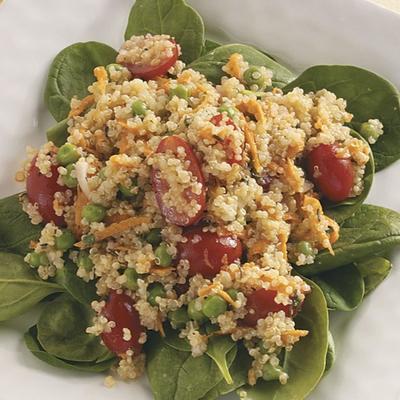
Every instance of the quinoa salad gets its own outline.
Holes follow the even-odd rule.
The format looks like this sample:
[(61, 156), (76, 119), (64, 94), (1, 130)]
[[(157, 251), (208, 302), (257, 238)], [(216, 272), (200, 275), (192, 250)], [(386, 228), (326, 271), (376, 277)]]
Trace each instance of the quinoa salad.
[[(382, 157), (382, 141), (394, 140), (386, 119), (346, 101), (346, 89), (327, 90), (335, 82), (359, 75), (349, 93), (363, 92), (362, 82), (387, 83), (382, 77), (353, 66), (316, 66), (297, 76), (265, 54), (247, 45), (224, 45), (205, 39), (201, 17), (183, 1), (178, 2), (201, 37), (201, 43), (177, 31), (148, 33), (139, 25), (139, 15), (154, 8), (153, 1), (136, 1), (130, 16), (126, 37), (118, 52), (98, 42), (79, 43), (62, 50), (51, 66), (44, 100), (58, 123), (47, 131), (47, 141), (39, 149), (28, 147), (26, 159), (15, 177), (25, 187), (20, 194), (0, 200), (0, 271), (10, 281), (3, 295), (18, 305), (0, 312), (0, 321), (19, 315), (42, 301), (44, 305), (38, 323), (25, 334), (25, 344), (36, 357), (58, 368), (105, 373), (105, 386), (112, 387), (120, 380), (134, 380), (147, 373), (155, 400), (211, 400), (235, 391), (241, 399), (281, 398), (293, 400), (306, 398), (333, 364), (335, 351), (329, 328), (328, 310), (351, 311), (384, 280), (392, 268), (387, 254), (400, 243), (400, 216), (392, 210), (363, 204), (371, 186), (375, 170), (385, 168), (388, 158)], [(75, 65), (74, 53), (87, 54), (87, 68), (78, 93), (63, 93), (54, 80), (61, 68), (72, 76), (82, 67)], [(18, 286), (18, 279), (27, 280), (28, 290)]]

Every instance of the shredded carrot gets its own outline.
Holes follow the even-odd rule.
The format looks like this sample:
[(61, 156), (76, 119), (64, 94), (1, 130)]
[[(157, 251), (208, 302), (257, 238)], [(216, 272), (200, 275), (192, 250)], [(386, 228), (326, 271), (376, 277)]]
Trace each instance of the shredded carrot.
[(287, 248), (288, 234), (285, 232), (280, 232), (278, 235), (278, 237), (280, 241), (280, 249), (283, 254), (285, 260), (287, 260)]
[(99, 66), (94, 69), (94, 74), (99, 84), (99, 86), (101, 94), (105, 94), (106, 88), (106, 86), (108, 82), (108, 75), (106, 70), (103, 66)]
[(259, 160), (257, 148), (255, 141), (253, 132), (245, 125), (244, 129), (244, 133), (246, 142), (249, 146), (254, 168), (257, 173), (261, 173), (262, 169), (262, 167)]
[(230, 71), (230, 75), (239, 79), (241, 78), (241, 70), (240, 65), (242, 60), (242, 56), (238, 53), (233, 53), (229, 58), (229, 59), (226, 65), (227, 69)]
[(239, 110), (243, 113), (253, 114), (257, 121), (263, 125), (265, 125), (266, 121), (266, 118), (261, 106), (261, 104), (257, 101), (253, 99), (252, 99), (238, 105)]
[(114, 223), (118, 223), (127, 219), (130, 218), (130, 215), (126, 214), (117, 214), (119, 213), (108, 216), (108, 215), (106, 216), (104, 221), (106, 225), (109, 225)]
[(203, 139), (203, 140), (207, 140), (210, 142), (215, 142), (215, 140), (212, 134), (212, 129), (210, 126), (206, 126), (198, 132), (199, 137)]
[(112, 236), (120, 234), (134, 227), (151, 222), (151, 218), (143, 216), (134, 216), (136, 217), (131, 217), (119, 222), (111, 224), (101, 231), (96, 232), (95, 235), (96, 241), (100, 241)]
[(215, 284), (212, 284), (206, 287), (200, 288), (198, 291), (198, 296), (201, 297), (207, 296), (210, 292), (211, 294), (212, 289), (216, 288), (219, 285)]
[(222, 298), (228, 303), (232, 305), (235, 308), (237, 308), (237, 304), (236, 303), (231, 297), (228, 293), (222, 290), (217, 293), (221, 298)]
[(159, 77), (156, 79), (158, 87), (159, 87), (167, 92), (169, 91), (169, 87), (170, 83), (169, 84), (169, 79), (161, 77)]
[(75, 233), (77, 236), (81, 236), (82, 232), (81, 221), (82, 217), (82, 213), (83, 207), (89, 203), (89, 201), (85, 194), (82, 191), (78, 185), (77, 195), (74, 207), (75, 209), (75, 217), (74, 221), (75, 225)]
[(268, 244), (268, 241), (264, 239), (259, 239), (261, 240), (258, 240), (250, 247), (249, 252), (249, 257), (253, 257), (255, 255), (264, 253)]
[(288, 331), (284, 331), (281, 335), (282, 340), (285, 345), (292, 344), (299, 340), (302, 336), (303, 337), (307, 336), (309, 332), (306, 330), (286, 330)]
[(299, 173), (299, 171), (294, 164), (294, 162), (292, 159), (288, 159), (286, 163), (284, 163), (282, 167), (284, 171), (284, 173), (283, 177), (292, 190), (296, 193), (301, 191), (302, 189), (302, 179)]
[(69, 118), (81, 115), (81, 114), (95, 102), (95, 99), (93, 95), (88, 95), (80, 101), (79, 105), (76, 108), (72, 109), (71, 110), (68, 116)]
[(135, 135), (140, 133), (140, 131), (138, 127), (136, 126), (129, 126), (126, 121), (119, 119), (117, 121), (118, 126), (119, 125), (125, 130), (130, 133)]
[(32, 240), (29, 242), (29, 248), (31, 249), (35, 249), (37, 244), (38, 243)]

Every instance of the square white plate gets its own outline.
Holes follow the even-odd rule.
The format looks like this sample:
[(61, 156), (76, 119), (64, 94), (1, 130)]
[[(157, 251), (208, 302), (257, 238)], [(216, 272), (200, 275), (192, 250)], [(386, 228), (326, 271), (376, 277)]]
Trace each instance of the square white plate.
[[(202, 15), (212, 36), (227, 42), (249, 43), (267, 51), (298, 72), (313, 64), (326, 63), (352, 64), (368, 68), (388, 78), (400, 88), (400, 16), (363, 0), (223, 0), (191, 0)], [(58, 51), (73, 42), (94, 40), (101, 41), (119, 48), (132, 0), (70, 0), (66, 1), (40, 0), (31, 1), (6, 0), (0, 7), (0, 182), (0, 195), (5, 196), (23, 190), (14, 181), (14, 174), (28, 144), (37, 145), (44, 141), (44, 131), (53, 123), (42, 101), (44, 85), (49, 64)], [(400, 308), (398, 300), (400, 272), (395, 268), (390, 278), (354, 313), (336, 313), (333, 319), (333, 331), (337, 341), (338, 359), (336, 365), (310, 398), (314, 400), (400, 400), (400, 349), (399, 343), (400, 319)], [(33, 316), (23, 316), (13, 321), (0, 324), (0, 400), (88, 400), (125, 399), (148, 400), (152, 398), (145, 380), (129, 384), (122, 383), (109, 391), (102, 386), (103, 377), (67, 372), (50, 367), (32, 357), (22, 344), (22, 332), (34, 322)], [(400, 211), (400, 192), (396, 186), (400, 170), (400, 162), (377, 175), (369, 202)]]

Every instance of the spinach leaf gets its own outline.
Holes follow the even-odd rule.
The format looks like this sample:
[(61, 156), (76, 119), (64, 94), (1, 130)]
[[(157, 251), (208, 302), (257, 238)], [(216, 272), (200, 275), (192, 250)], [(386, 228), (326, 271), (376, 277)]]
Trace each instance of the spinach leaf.
[(276, 87), (283, 87), (296, 77), (290, 71), (273, 60), (271, 58), (250, 46), (239, 44), (229, 44), (220, 46), (191, 63), (188, 67), (193, 69), (205, 75), (207, 79), (216, 84), (220, 83), (221, 79), (225, 74), (222, 70), (222, 68), (227, 62), (231, 54), (236, 53), (240, 53), (247, 62), (252, 65), (263, 66), (273, 71), (272, 83)]
[(221, 44), (212, 40), (208, 39), (206, 39), (202, 50), (201, 56), (205, 55), (206, 54), (220, 46), (221, 46)]
[(317, 255), (313, 264), (299, 268), (299, 272), (303, 275), (310, 276), (314, 275), (343, 266), (356, 261), (388, 252), (400, 244), (400, 214), (392, 210), (386, 208), (370, 205), (363, 204), (357, 212), (350, 218), (345, 221), (341, 227), (339, 240), (333, 246), (335, 254), (333, 257), (328, 251), (324, 250)]
[(349, 265), (322, 273), (312, 277), (312, 279), (321, 289), (326, 299), (328, 308), (332, 310), (351, 311), (357, 308), (361, 304), (364, 297), (365, 289), (364, 280), (360, 272), (353, 264), (349, 264)]
[(378, 287), (389, 274), (392, 268), (392, 264), (390, 260), (382, 257), (372, 257), (372, 258), (361, 260), (356, 262), (355, 264), (357, 268), (360, 272), (365, 284), (365, 296), (372, 292), (372, 291)]
[(52, 302), (46, 305), (39, 319), (37, 326), (37, 339), (44, 350), (53, 356), (64, 360), (76, 362), (94, 362), (103, 361), (113, 357), (106, 347), (100, 343), (99, 337), (85, 333), (86, 329), (91, 324), (94, 314), (90, 307), (79, 303), (68, 295), (62, 295)]
[(35, 326), (29, 329), (24, 335), (24, 340), (26, 347), (30, 350), (33, 355), (42, 361), (52, 366), (68, 370), (96, 373), (107, 371), (117, 362), (117, 358), (110, 358), (104, 361), (98, 363), (90, 362), (72, 362), (60, 359), (46, 352), (41, 346), (37, 338), (37, 327)]
[(29, 245), (31, 240), (37, 240), (40, 236), (42, 226), (31, 224), (29, 217), (27, 215), (22, 209), (19, 199), (19, 195), (17, 194), (0, 200), (0, 251), (10, 252), (25, 255), (29, 252)]
[(328, 347), (326, 357), (326, 364), (324, 374), (327, 374), (329, 371), (333, 366), (335, 362), (336, 356), (335, 345), (333, 336), (331, 332), (329, 330), (328, 335)]
[(76, 275), (77, 268), (70, 260), (66, 260), (63, 268), (57, 270), (56, 274), (55, 281), (67, 291), (74, 299), (83, 304), (90, 304), (94, 300), (99, 299), (96, 290), (95, 281), (86, 282), (84, 281)]
[(4, 252), (0, 252), (0, 321), (4, 321), (24, 313), (34, 306), (47, 296), (51, 294), (63, 291), (63, 288), (56, 284), (48, 282), (42, 280), (36, 275), (35, 271), (26, 264), (22, 256)]
[(319, 90), (324, 88), (334, 93), (339, 97), (346, 99), (348, 111), (355, 115), (350, 125), (357, 131), (363, 122), (376, 118), (384, 124), (384, 134), (371, 146), (374, 154), (377, 172), (400, 158), (400, 95), (397, 89), (389, 82), (376, 74), (358, 67), (342, 65), (321, 65), (311, 67), (305, 71), (296, 79), (283, 89), (286, 93), (296, 87), (302, 87), (306, 92)]
[(94, 82), (93, 69), (98, 66), (106, 65), (114, 62), (117, 55), (116, 51), (107, 45), (99, 42), (87, 42), (85, 43), (76, 43), (62, 50), (55, 58), (50, 67), (49, 73), (44, 95), (45, 102), (50, 112), (57, 121), (62, 121), (67, 117), (70, 110), (70, 100), (75, 96), (81, 99), (88, 95), (88, 86)]
[(170, 327), (165, 327), (165, 332), (164, 343), (176, 350), (183, 352), (191, 352), (191, 346), (189, 342), (186, 338), (180, 338), (178, 334), (178, 331), (175, 330)]
[(68, 130), (67, 132), (68, 127), (67, 120), (68, 122), (68, 118), (66, 118), (56, 124), (47, 130), (46, 134), (47, 138), (47, 140), (53, 142), (57, 147), (61, 147), (66, 142), (69, 135)]
[[(370, 151), (370, 159), (366, 166), (363, 182), (364, 187), (362, 193), (355, 197), (351, 198), (339, 203), (330, 203), (324, 204), (324, 209), (327, 215), (334, 219), (340, 224), (348, 218), (352, 216), (361, 206), (367, 197), (371, 189), (374, 177), (375, 170), (375, 166), (372, 151)], [(360, 135), (356, 131), (352, 130), (351, 135), (363, 141), (368, 144), (368, 142)]]
[(293, 347), (292, 351), (286, 352), (283, 365), (285, 371), (289, 376), (288, 382), (283, 386), (277, 381), (266, 382), (258, 379), (256, 386), (246, 388), (248, 400), (303, 400), (314, 388), (320, 380), (325, 370), (328, 345), (328, 324), (329, 322), (326, 302), (322, 292), (315, 283), (307, 280), (307, 282), (312, 288), (312, 292), (307, 296), (302, 310), (296, 319), (296, 327), (299, 329), (307, 329), (310, 333)]
[(206, 354), (215, 362), (227, 384), (231, 385), (233, 382), (232, 378), (230, 374), (227, 359), (227, 355), (236, 344), (229, 336), (214, 336), (209, 339)]
[(148, 33), (155, 34), (168, 34), (175, 38), (176, 42), (179, 43), (182, 49), (182, 60), (187, 63), (191, 62), (199, 57), (202, 51), (204, 43), (204, 25), (201, 16), (183, 0), (137, 0), (131, 10), (125, 34), (125, 40), (129, 39), (133, 35), (143, 35)]

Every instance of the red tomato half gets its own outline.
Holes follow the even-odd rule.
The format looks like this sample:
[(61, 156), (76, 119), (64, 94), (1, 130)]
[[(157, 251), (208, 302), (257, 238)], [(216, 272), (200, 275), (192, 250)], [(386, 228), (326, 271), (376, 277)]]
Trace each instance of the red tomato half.
[(157, 153), (164, 153), (170, 150), (173, 154), (177, 154), (178, 147), (183, 147), (185, 151), (186, 156), (185, 160), (190, 161), (189, 170), (199, 183), (201, 183), (203, 188), (200, 194), (195, 194), (189, 189), (184, 193), (185, 197), (188, 202), (195, 200), (200, 206), (200, 208), (196, 215), (189, 217), (185, 214), (177, 212), (174, 207), (170, 207), (163, 202), (163, 194), (169, 190), (168, 181), (162, 178), (162, 172), (153, 168), (152, 175), (152, 184), (156, 197), (157, 201), (162, 213), (168, 222), (181, 226), (188, 226), (196, 224), (202, 217), (206, 204), (206, 194), (205, 183), (198, 159), (197, 158), (189, 144), (184, 140), (177, 136), (171, 136), (163, 139), (160, 143), (157, 149)]
[(349, 197), (354, 183), (354, 170), (350, 158), (338, 158), (335, 151), (337, 147), (334, 145), (321, 144), (316, 147), (308, 154), (306, 159), (307, 171), (309, 178), (313, 181), (317, 188), (325, 198), (333, 202), (341, 202)]
[[(236, 163), (238, 164), (241, 162), (236, 159), (235, 154), (235, 153), (232, 148), (231, 141), (229, 138), (225, 138), (222, 144), (225, 150), (226, 154), (226, 161), (231, 165)], [(212, 123), (216, 126), (221, 126), (223, 121), (223, 114), (218, 114), (214, 116), (213, 116), (210, 121)], [(225, 125), (229, 125), (234, 127), (234, 129), (238, 129), (234, 123), (231, 118), (227, 117), (225, 120)]]
[(287, 305), (279, 304), (275, 302), (275, 298), (278, 292), (274, 290), (258, 289), (247, 296), (247, 301), (246, 306), (247, 310), (253, 310), (247, 314), (243, 320), (243, 324), (249, 326), (256, 326), (259, 319), (263, 319), (267, 317), (269, 313), (284, 311), (287, 317), (293, 316), (293, 309), (292, 305)]
[(211, 279), (219, 273), (223, 265), (227, 265), (241, 258), (243, 249), (240, 240), (231, 236), (219, 236), (215, 233), (211, 232), (203, 232), (201, 227), (196, 227), (188, 230), (184, 233), (184, 237), (187, 238), (187, 242), (178, 244), (178, 259), (186, 259), (190, 262), (189, 276), (193, 276), (200, 273), (203, 277)]
[[(116, 325), (109, 333), (103, 332), (101, 336), (104, 343), (109, 350), (117, 354), (122, 354), (130, 349), (134, 349), (135, 354), (139, 354), (142, 348), (142, 344), (139, 343), (140, 334), (145, 331), (142, 325), (141, 327), (138, 311), (134, 308), (134, 303), (132, 298), (125, 294), (119, 294), (115, 291), (111, 291), (102, 313), (109, 321), (114, 321)], [(123, 328), (128, 328), (131, 334), (131, 339), (127, 341), (124, 338)]]
[(33, 204), (37, 203), (39, 212), (45, 223), (53, 222), (58, 226), (65, 226), (65, 221), (63, 216), (56, 216), (53, 206), (54, 196), (56, 192), (64, 192), (69, 189), (65, 186), (58, 185), (57, 181), (59, 174), (57, 170), (57, 166), (52, 166), (51, 169), (52, 177), (47, 177), (39, 172), (41, 171), (35, 166), (36, 160), (36, 156), (33, 160), (27, 177), (26, 188), (29, 201)]
[(135, 78), (139, 78), (145, 80), (150, 80), (160, 76), (166, 75), (167, 71), (175, 64), (178, 59), (179, 55), (179, 50), (174, 40), (173, 42), (175, 45), (172, 56), (161, 61), (159, 64), (153, 65), (138, 64), (126, 63), (124, 64), (129, 70)]

